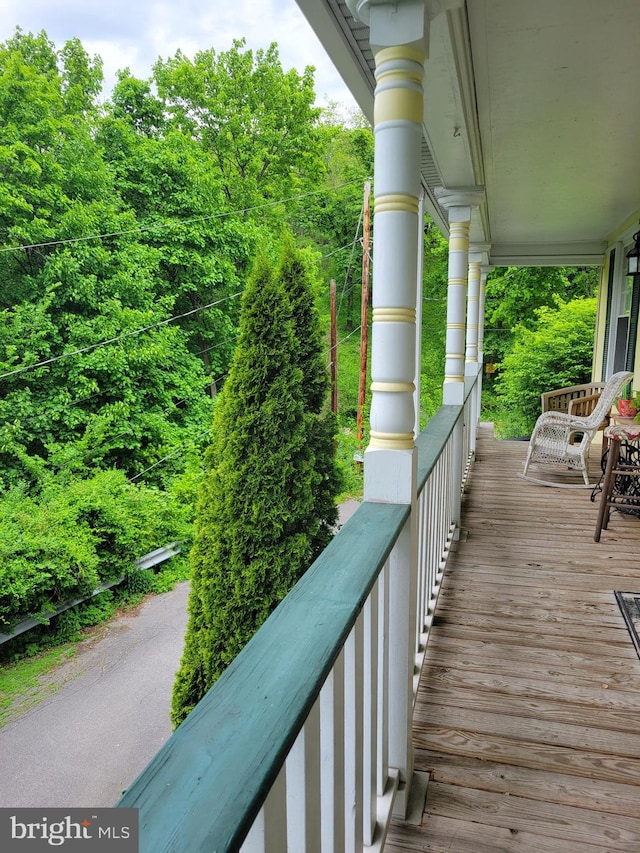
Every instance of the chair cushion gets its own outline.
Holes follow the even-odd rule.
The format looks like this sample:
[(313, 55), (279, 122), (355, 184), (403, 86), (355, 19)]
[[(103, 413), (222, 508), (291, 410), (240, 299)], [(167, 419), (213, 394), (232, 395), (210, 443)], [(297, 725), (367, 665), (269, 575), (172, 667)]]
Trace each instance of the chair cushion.
[(607, 438), (623, 440), (624, 441), (634, 441), (640, 439), (640, 424), (614, 424), (605, 428), (604, 434)]

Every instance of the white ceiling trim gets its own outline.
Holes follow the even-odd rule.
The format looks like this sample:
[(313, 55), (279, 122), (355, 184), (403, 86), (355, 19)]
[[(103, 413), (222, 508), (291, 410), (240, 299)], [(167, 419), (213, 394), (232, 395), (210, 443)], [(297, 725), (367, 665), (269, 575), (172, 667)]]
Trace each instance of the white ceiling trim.
[(582, 266), (603, 265), (607, 243), (604, 241), (584, 242), (556, 244), (552, 243), (513, 243), (492, 245), (489, 254), (492, 266)]

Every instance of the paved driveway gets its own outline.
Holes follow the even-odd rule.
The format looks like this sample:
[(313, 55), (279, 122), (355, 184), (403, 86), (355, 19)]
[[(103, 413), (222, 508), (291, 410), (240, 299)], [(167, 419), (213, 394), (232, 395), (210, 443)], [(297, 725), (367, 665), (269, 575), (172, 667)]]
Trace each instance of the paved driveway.
[(123, 789), (132, 782), (171, 734), (169, 711), (172, 685), (182, 652), (188, 584), (183, 582), (170, 592), (149, 598), (137, 611), (112, 620), (100, 637), (83, 642), (78, 654), (54, 673), (57, 691), (0, 730), (0, 807), (98, 807), (114, 805)]
[[(172, 687), (182, 652), (189, 583), (182, 583), (170, 592), (150, 598), (136, 611), (112, 620), (97, 637), (81, 643), (77, 655), (52, 674), (55, 692), (0, 730), (0, 807), (100, 807), (114, 805), (123, 790), (131, 784), (172, 733), (169, 712)], [(343, 524), (360, 505), (353, 499), (340, 506), (340, 520)]]

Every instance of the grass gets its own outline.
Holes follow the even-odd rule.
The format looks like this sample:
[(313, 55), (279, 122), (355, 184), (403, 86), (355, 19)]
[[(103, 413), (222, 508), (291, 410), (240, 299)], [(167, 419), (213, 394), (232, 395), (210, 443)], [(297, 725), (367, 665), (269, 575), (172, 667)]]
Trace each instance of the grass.
[(14, 663), (8, 663), (0, 666), (0, 728), (16, 718), (54, 692), (55, 688), (52, 682), (46, 683), (44, 678), (76, 654), (78, 642), (70, 643), (43, 651), (33, 658), (25, 658)]

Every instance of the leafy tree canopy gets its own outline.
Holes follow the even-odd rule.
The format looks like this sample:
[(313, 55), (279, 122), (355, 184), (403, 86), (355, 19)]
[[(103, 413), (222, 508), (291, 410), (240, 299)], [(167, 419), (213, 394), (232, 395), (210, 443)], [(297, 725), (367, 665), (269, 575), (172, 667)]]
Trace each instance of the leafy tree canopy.
[(557, 296), (554, 307), (545, 306), (536, 310), (536, 321), (533, 330), (520, 323), (514, 330), (515, 341), (513, 348), (501, 365), (501, 374), (497, 382), (498, 394), (503, 403), (505, 412), (504, 437), (529, 435), (540, 412), (540, 395), (545, 391), (590, 381), (596, 309), (596, 299), (576, 299), (565, 303)]
[[(173, 58), (158, 61), (154, 67), (153, 78), (172, 124), (198, 141), (215, 166), (226, 198), (233, 208), (249, 210), (261, 204), (267, 199), (277, 200), (294, 194), (297, 176), (315, 168), (320, 156), (313, 128), (320, 111), (314, 107), (313, 68), (308, 66), (301, 76), (296, 70), (282, 70), (276, 43), (255, 52), (245, 49), (245, 40), (236, 40), (229, 51), (217, 53), (212, 49), (199, 52), (192, 61), (179, 51)], [(264, 219), (264, 211), (258, 215)]]
[(513, 345), (512, 331), (519, 324), (532, 328), (537, 322), (536, 308), (555, 305), (556, 295), (565, 301), (581, 298), (589, 298), (595, 295), (598, 282), (598, 268), (540, 267), (509, 267), (492, 271), (487, 281), (486, 294), (486, 317), (485, 352), (492, 361), (500, 361)]

